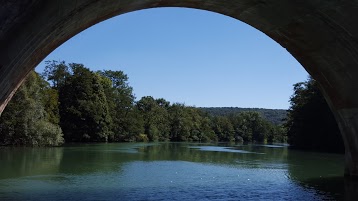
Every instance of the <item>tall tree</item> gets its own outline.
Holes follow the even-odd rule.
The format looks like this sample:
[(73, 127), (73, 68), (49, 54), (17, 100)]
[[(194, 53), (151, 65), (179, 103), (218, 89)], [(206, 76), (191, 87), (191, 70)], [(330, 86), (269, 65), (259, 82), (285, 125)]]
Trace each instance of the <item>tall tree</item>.
[(162, 99), (155, 99), (150, 96), (145, 96), (140, 99), (136, 104), (138, 111), (142, 114), (144, 126), (144, 133), (148, 136), (149, 140), (153, 141), (162, 140), (168, 140), (169, 132), (168, 112), (167, 109), (170, 103)]
[(291, 96), (290, 101), (291, 105), (288, 111), (287, 121), (285, 125), (287, 129), (288, 140), (289, 144), (296, 148), (314, 150), (324, 151), (343, 152), (344, 148), (341, 135), (333, 114), (332, 113), (322, 94), (319, 89), (318, 83), (314, 79), (310, 78), (307, 81), (298, 83), (294, 85), (294, 94)]
[(172, 141), (188, 141), (191, 134), (191, 131), (192, 123), (190, 118), (190, 114), (189, 114), (185, 105), (176, 103), (171, 106), (169, 110), (170, 118), (170, 137)]
[(111, 122), (111, 118), (105, 92), (102, 83), (102, 78), (97, 74), (80, 64), (73, 63), (69, 65), (73, 73), (73, 74), (66, 79), (64, 83), (59, 89), (61, 124), (62, 129), (63, 129), (66, 141), (76, 141), (80, 142), (89, 141), (107, 141), (110, 133)]
[(246, 111), (238, 114), (229, 116), (229, 118), (234, 126), (235, 132), (235, 138), (242, 137), (245, 142), (263, 142), (267, 141), (267, 137), (268, 137), (270, 132), (274, 132), (275, 131), (270, 128), (274, 126), (274, 125), (263, 118), (260, 113), (251, 111)]
[[(100, 75), (109, 80), (109, 85), (107, 84), (103, 84), (105, 91), (108, 103), (110, 113), (113, 121), (112, 134), (110, 137), (110, 141), (134, 141), (138, 135), (142, 133), (142, 129), (143, 125), (142, 120), (138, 112), (134, 106), (134, 102), (135, 98), (132, 87), (129, 86), (128, 80), (128, 76), (121, 71), (103, 70), (105, 71), (97, 71)], [(103, 82), (108, 83), (105, 79)]]
[(212, 121), (212, 127), (217, 136), (219, 141), (226, 141), (224, 142), (234, 141), (234, 128), (232, 124), (227, 117), (219, 116), (215, 117), (214, 117)]
[(64, 62), (66, 61), (58, 61), (52, 60), (54, 61), (45, 61), (46, 66), (45, 67), (43, 74), (42, 72), (42, 77), (46, 80), (50, 82), (52, 87), (57, 90), (60, 86), (65, 84), (66, 80), (71, 74), (69, 66)]

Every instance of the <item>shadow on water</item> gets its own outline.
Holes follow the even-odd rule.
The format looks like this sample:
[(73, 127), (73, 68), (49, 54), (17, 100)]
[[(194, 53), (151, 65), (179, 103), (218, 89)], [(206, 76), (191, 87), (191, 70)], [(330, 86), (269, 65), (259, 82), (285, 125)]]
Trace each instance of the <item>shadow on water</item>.
[(358, 180), (356, 179), (352, 179), (344, 177), (329, 177), (325, 178), (312, 178), (308, 179), (303, 182), (298, 182), (301, 186), (307, 189), (311, 189), (316, 191), (318, 193), (316, 194), (321, 194), (327, 197), (327, 195), (335, 200), (338, 200), (353, 201), (358, 199)]
[(333, 200), (339, 200), (352, 201), (358, 199), (358, 180), (342, 176), (344, 173), (344, 162), (343, 155), (339, 154), (332, 154), (308, 152), (303, 152), (290, 150), (288, 157), (288, 173), (291, 180), (306, 189), (314, 191), (319, 195), (324, 195), (324, 200), (328, 200), (327, 196)]

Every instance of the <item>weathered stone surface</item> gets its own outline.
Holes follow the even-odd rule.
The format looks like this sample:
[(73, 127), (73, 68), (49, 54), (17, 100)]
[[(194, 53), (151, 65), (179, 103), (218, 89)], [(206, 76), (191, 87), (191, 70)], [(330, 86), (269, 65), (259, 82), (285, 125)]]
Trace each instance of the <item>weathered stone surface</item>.
[(158, 7), (186, 7), (207, 10), (223, 14), (238, 19), (262, 31), (289, 51), (319, 83), (331, 108), (334, 112), (344, 138), (346, 149), (346, 174), (352, 176), (358, 176), (358, 63), (358, 1), (318, 0), (303, 1), (299, 0), (163, 0), (53, 0), (24, 0), (20, 1), (12, 0), (5, 0), (0, 2), (0, 113), (11, 98), (14, 92), (25, 77), (41, 60), (57, 47), (67, 40), (81, 31), (97, 23), (117, 15), (137, 10)]

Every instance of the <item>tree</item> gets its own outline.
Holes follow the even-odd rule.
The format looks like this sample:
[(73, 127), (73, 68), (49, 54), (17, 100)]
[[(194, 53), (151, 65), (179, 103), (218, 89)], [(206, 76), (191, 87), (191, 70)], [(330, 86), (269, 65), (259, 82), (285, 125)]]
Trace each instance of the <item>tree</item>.
[(13, 98), (4, 111), (0, 119), (0, 143), (4, 145), (15, 145), (38, 146), (56, 146), (63, 143), (63, 136), (61, 128), (56, 123), (56, 117), (49, 117), (51, 116), (45, 109), (45, 103), (47, 88), (44, 87), (44, 80), (36, 73), (32, 71), (28, 76), (25, 81), (15, 94)]
[(189, 114), (186, 110), (186, 108), (183, 104), (179, 104), (177, 103), (172, 105), (169, 109), (170, 121), (170, 139), (173, 141), (188, 141), (191, 134), (191, 127), (192, 127)]
[(229, 142), (230, 141), (234, 141), (234, 128), (232, 124), (227, 117), (219, 116), (215, 117), (214, 117), (212, 121), (212, 128), (215, 133), (217, 136), (219, 141)]
[(69, 65), (73, 73), (73, 74), (65, 79), (63, 84), (59, 88), (60, 112), (61, 118), (61, 122), (60, 124), (64, 132), (64, 136), (67, 142), (74, 141), (78, 142), (95, 141), (107, 141), (110, 133), (111, 121), (108, 104), (102, 83), (102, 79), (100, 75), (92, 72), (81, 64), (73, 63)]
[(218, 141), (218, 137), (217, 136), (213, 130), (211, 126), (211, 121), (210, 117), (206, 114), (205, 114), (200, 111), (201, 117), (202, 117), (200, 127), (200, 131), (201, 131), (199, 136), (199, 141), (206, 142), (214, 141)]
[(160, 98), (155, 100), (157, 104), (156, 111), (157, 116), (156, 123), (156, 127), (158, 130), (158, 139), (161, 141), (168, 141), (170, 137), (170, 120), (169, 114), (170, 102), (162, 98)]
[(66, 80), (71, 74), (70, 69), (68, 65), (66, 65), (65, 61), (58, 61), (52, 60), (54, 61), (45, 61), (46, 66), (45, 67), (43, 74), (42, 72), (42, 77), (46, 80), (51, 82), (52, 83), (52, 87), (57, 90), (59, 87), (65, 84)]
[(274, 125), (263, 118), (260, 113), (256, 112), (248, 111), (244, 112), (242, 112), (237, 115), (232, 115), (229, 117), (231, 121), (234, 126), (235, 132), (235, 136), (236, 138), (241, 137), (246, 142), (266, 142), (270, 132), (275, 132), (273, 129)]
[(276, 125), (270, 124), (268, 127), (267, 142), (271, 143), (275, 142), (282, 143), (287, 142), (287, 132), (284, 126), (280, 125)]
[(140, 99), (136, 104), (138, 111), (142, 114), (144, 126), (144, 132), (148, 137), (150, 141), (154, 141), (161, 140), (161, 141), (168, 140), (169, 132), (168, 111), (168, 107), (170, 103), (162, 99), (155, 99), (150, 96), (145, 96)]
[(104, 70), (96, 72), (103, 77), (103, 84), (108, 103), (109, 109), (113, 123), (112, 129), (111, 127), (112, 133), (109, 140), (114, 141), (135, 141), (138, 135), (143, 132), (143, 122), (138, 112), (134, 106), (134, 102), (135, 96), (134, 96), (132, 87), (129, 86), (128, 80), (128, 76), (121, 71)]
[(319, 89), (318, 83), (314, 79), (310, 78), (307, 81), (298, 83), (294, 85), (294, 94), (291, 96), (290, 101), (291, 105), (288, 111), (287, 120), (285, 126), (287, 129), (288, 141), (291, 146), (296, 148), (303, 149), (324, 151), (343, 152), (344, 148), (343, 141), (338, 127), (333, 114), (332, 113), (322, 94)]
[(47, 120), (52, 123), (58, 125), (60, 121), (59, 108), (59, 103), (58, 90), (55, 89), (50, 86), (49, 83), (42, 78), (39, 78), (40, 82), (39, 83), (41, 90), (40, 96), (41, 94), (41, 100), (45, 110), (45, 115)]

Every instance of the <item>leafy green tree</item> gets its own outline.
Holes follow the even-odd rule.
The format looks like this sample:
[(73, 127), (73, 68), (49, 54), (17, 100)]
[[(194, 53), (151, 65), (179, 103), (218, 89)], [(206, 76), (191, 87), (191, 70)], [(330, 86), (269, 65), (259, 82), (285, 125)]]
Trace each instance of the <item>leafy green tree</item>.
[(200, 111), (196, 108), (186, 106), (188, 107), (185, 107), (186, 116), (188, 119), (190, 132), (189, 141), (201, 141), (204, 137), (204, 135), (202, 125), (203, 117)]
[(234, 128), (232, 124), (227, 117), (219, 116), (215, 117), (214, 117), (212, 121), (212, 128), (215, 133), (217, 136), (219, 141), (226, 141), (224, 142), (234, 141), (234, 132), (235, 132)]
[(95, 141), (107, 141), (110, 133), (111, 122), (112, 123), (106, 96), (102, 83), (102, 77), (80, 64), (71, 63), (69, 65), (73, 73), (73, 74), (65, 79), (63, 84), (59, 88), (60, 111), (61, 121), (61, 126), (64, 132), (64, 136), (67, 142), (72, 141), (80, 142)]
[(188, 141), (191, 134), (191, 124), (190, 117), (186, 110), (186, 108), (183, 104), (179, 104), (177, 103), (172, 105), (169, 109), (170, 119), (170, 129), (171, 127), (170, 134), (170, 139), (173, 141)]
[(44, 106), (44, 108), (46, 112), (46, 117), (48, 121), (54, 124), (58, 125), (60, 121), (59, 108), (59, 101), (58, 92), (57, 90), (50, 87), (47, 82), (43, 80), (45, 82), (42, 86), (42, 90), (41, 94), (42, 98), (42, 102)]
[(288, 140), (289, 144), (296, 148), (303, 149), (324, 151), (341, 152), (345, 151), (341, 135), (333, 114), (332, 113), (322, 94), (319, 89), (318, 83), (314, 79), (310, 78), (307, 81), (298, 83), (294, 85), (294, 94), (291, 96), (290, 101), (291, 105), (288, 111), (287, 120), (286, 124)]
[(69, 67), (65, 62), (66, 61), (58, 61), (52, 60), (54, 61), (45, 61), (46, 66), (45, 67), (43, 74), (42, 72), (42, 77), (46, 80), (51, 82), (53, 88), (57, 90), (60, 86), (64, 85), (67, 79), (67, 78), (71, 76), (70, 68)]
[(142, 114), (144, 126), (144, 132), (148, 137), (150, 141), (164, 140), (168, 140), (169, 132), (168, 112), (167, 109), (170, 103), (162, 99), (157, 99), (157, 100), (150, 96), (145, 96), (140, 99), (136, 104), (138, 111)]
[[(229, 117), (231, 121), (234, 126), (235, 132), (235, 137), (242, 137), (244, 142), (263, 142), (267, 141), (267, 135), (268, 137), (270, 131), (270, 127), (274, 125), (266, 120), (262, 118), (261, 114), (257, 112), (248, 111), (246, 112), (242, 112), (237, 115), (232, 115)], [(272, 133), (275, 130), (271, 130)]]
[(157, 104), (154, 98), (150, 96), (145, 96), (140, 99), (136, 104), (136, 106), (138, 110), (142, 115), (144, 127), (144, 134), (146, 134), (147, 135), (149, 140), (152, 141), (158, 140), (158, 135), (156, 125), (156, 121), (157, 113), (156, 115)]
[(158, 136), (159, 134), (158, 139), (161, 141), (168, 141), (169, 139), (170, 133), (169, 110), (170, 106), (170, 102), (169, 102), (162, 98), (160, 98), (155, 100), (157, 104), (156, 111), (157, 116), (156, 123), (156, 127), (159, 131)]
[(276, 125), (270, 124), (269, 123), (268, 128), (267, 142), (271, 143), (276, 142), (282, 143), (287, 142), (287, 132), (284, 126), (280, 125)]
[(103, 70), (105, 71), (98, 71), (99, 74), (105, 78), (104, 83), (104, 87), (111, 116), (113, 121), (112, 134), (110, 137), (110, 141), (135, 141), (138, 135), (143, 132), (143, 123), (142, 119), (134, 105), (135, 96), (134, 96), (132, 87), (129, 86), (128, 80), (128, 76), (121, 71)]
[(201, 120), (200, 131), (201, 131), (199, 136), (199, 141), (206, 142), (214, 141), (218, 141), (218, 137), (217, 136), (213, 130), (211, 126), (211, 119), (205, 114), (200, 111), (201, 113), (202, 118)]
[(37, 73), (31, 72), (26, 79), (4, 111), (0, 119), (0, 143), (4, 145), (15, 145), (38, 146), (56, 146), (63, 143), (63, 136), (61, 128), (55, 123), (57, 121), (48, 117), (50, 116), (45, 109), (46, 90), (44, 90), (44, 81)]

